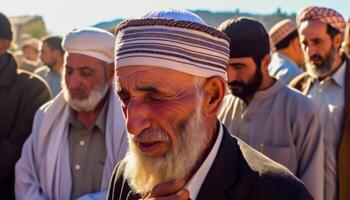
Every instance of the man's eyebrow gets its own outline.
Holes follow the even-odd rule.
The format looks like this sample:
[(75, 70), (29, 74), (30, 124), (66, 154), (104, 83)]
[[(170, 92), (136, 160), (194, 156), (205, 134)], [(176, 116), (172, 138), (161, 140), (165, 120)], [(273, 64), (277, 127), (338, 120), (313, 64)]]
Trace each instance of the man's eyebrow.
[(246, 65), (243, 63), (238, 63), (240, 62), (236, 63), (229, 63), (228, 65), (232, 67), (241, 67)]
[(138, 90), (147, 92), (158, 93), (163, 93), (163, 92), (156, 88), (151, 86), (143, 86), (137, 85), (136, 88)]

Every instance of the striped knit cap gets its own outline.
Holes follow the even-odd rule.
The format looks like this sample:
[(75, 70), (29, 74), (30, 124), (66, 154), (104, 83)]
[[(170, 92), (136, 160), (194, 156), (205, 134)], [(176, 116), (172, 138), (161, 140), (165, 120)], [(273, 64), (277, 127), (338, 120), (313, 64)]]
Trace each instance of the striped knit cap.
[(151, 13), (140, 19), (127, 20), (121, 23), (116, 29), (115, 62), (116, 68), (139, 65), (159, 67), (170, 69), (201, 77), (219, 76), (225, 79), (225, 72), (229, 57), (229, 45), (228, 38), (221, 32), (212, 27), (207, 26), (201, 18), (188, 11), (171, 9), (173, 10), (165, 10)]

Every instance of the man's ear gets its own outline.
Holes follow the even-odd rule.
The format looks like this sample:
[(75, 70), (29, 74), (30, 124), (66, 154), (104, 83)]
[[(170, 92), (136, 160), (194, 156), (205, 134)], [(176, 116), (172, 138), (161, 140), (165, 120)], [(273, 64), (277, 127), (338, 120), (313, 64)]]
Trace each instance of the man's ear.
[(208, 117), (215, 117), (217, 116), (217, 112), (226, 93), (226, 83), (224, 79), (222, 77), (214, 76), (215, 77), (211, 77), (206, 80), (203, 86), (204, 91), (203, 106), (203, 112), (204, 116)]
[(271, 61), (271, 57), (270, 54), (266, 54), (262, 59), (261, 62), (261, 66), (264, 70), (268, 70), (268, 67)]
[(340, 32), (339, 34), (335, 35), (333, 39), (333, 42), (336, 48), (339, 49), (341, 48), (341, 44), (343, 40), (343, 36)]
[(114, 66), (114, 62), (113, 62), (109, 64), (108, 64), (107, 68), (108, 72), (108, 76), (107, 79), (109, 83), (113, 83), (112, 82), (114, 78), (115, 71)]

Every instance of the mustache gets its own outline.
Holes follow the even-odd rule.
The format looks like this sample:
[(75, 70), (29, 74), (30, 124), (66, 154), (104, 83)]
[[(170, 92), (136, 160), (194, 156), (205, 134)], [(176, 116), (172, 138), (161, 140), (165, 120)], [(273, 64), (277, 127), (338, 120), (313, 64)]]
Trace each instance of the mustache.
[(229, 88), (238, 87), (245, 87), (246, 85), (244, 82), (240, 81), (230, 81), (232, 82), (227, 82), (227, 83), (229, 87)]
[(162, 141), (169, 142), (170, 140), (170, 139), (167, 133), (161, 130), (145, 130), (140, 134), (136, 136), (133, 134), (130, 135), (131, 139), (135, 142), (145, 142)]
[(319, 60), (323, 61), (323, 57), (321, 55), (315, 54), (317, 55), (314, 55), (310, 57), (309, 56), (309, 60)]

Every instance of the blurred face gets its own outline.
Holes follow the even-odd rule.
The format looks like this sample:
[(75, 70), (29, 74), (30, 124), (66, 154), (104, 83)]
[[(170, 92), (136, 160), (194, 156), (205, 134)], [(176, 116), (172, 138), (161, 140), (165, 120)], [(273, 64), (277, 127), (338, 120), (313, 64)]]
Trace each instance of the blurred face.
[(92, 111), (105, 95), (107, 92), (111, 81), (108, 77), (107, 63), (89, 56), (78, 54), (68, 54), (64, 74), (65, 79), (62, 82), (62, 87), (65, 99), (74, 110), (79, 111)]
[(129, 143), (130, 149), (125, 158), (127, 162), (126, 169), (124, 174), (131, 184), (134, 190), (142, 194), (147, 194), (157, 184), (179, 178), (185, 178), (191, 171), (209, 143), (206, 132), (207, 128), (201, 109), (202, 103), (201, 90), (193, 86), (193, 76), (171, 70), (163, 69), (155, 67), (137, 66), (118, 68), (117, 77), (118, 94), (121, 100), (123, 112), (126, 120), (129, 137)]
[(257, 67), (252, 57), (244, 57), (242, 58), (230, 58), (229, 65), (227, 69), (228, 86), (232, 94), (244, 100), (244, 99), (253, 97), (260, 85), (262, 81), (262, 75), (261, 68)]
[(327, 25), (321, 22), (317, 21), (305, 21), (300, 24), (299, 29), (300, 41), (305, 58), (305, 62), (307, 71), (313, 76), (317, 78), (323, 78), (331, 74), (334, 67), (335, 58), (338, 53), (337, 47), (333, 40), (327, 33)]
[(57, 61), (54, 58), (53, 54), (53, 50), (51, 49), (50, 48), (46, 42), (45, 41), (42, 45), (40, 53), (40, 57), (43, 63), (49, 67), (50, 68), (51, 68), (55, 65)]
[(31, 46), (27, 46), (25, 47), (24, 47), (22, 51), (23, 51), (23, 56), (27, 59), (33, 61), (37, 61), (39, 53), (38, 50)]

